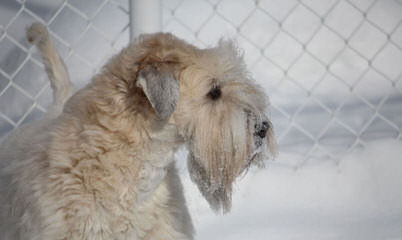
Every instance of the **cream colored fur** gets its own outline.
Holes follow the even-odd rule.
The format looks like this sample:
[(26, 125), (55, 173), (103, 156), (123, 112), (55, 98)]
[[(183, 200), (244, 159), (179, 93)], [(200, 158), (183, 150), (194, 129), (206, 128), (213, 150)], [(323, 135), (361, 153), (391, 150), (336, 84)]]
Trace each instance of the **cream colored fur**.
[[(16, 130), (0, 146), (0, 159), (2, 164), (0, 202), (1, 206), (0, 239), (45, 240), (87, 239), (92, 240), (113, 239), (163, 240), (193, 239), (193, 229), (174, 164), (173, 154), (182, 144), (189, 148), (189, 170), (193, 180), (215, 210), (229, 211), (233, 181), (253, 164), (261, 165), (267, 147), (274, 147), (272, 128), (268, 128), (266, 137), (259, 138), (255, 133), (263, 121), (269, 122), (265, 114), (269, 100), (248, 74), (241, 55), (231, 42), (220, 42), (217, 47), (209, 49), (199, 49), (169, 34), (161, 33), (141, 36), (109, 61), (89, 85), (77, 92), (64, 104), (71, 94), (71, 86), (63, 62), (54, 50), (43, 25), (33, 25), (28, 31), (28, 38), (37, 45), (42, 55), (54, 92), (55, 102), (52, 109), (44, 119)], [(210, 91), (218, 87), (220, 93), (212, 96)]]

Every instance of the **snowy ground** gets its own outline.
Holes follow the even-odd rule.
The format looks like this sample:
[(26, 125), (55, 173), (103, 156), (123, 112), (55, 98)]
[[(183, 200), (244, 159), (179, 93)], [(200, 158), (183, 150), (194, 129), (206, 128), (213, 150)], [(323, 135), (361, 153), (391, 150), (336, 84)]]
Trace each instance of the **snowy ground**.
[(384, 140), (368, 144), (366, 148), (357, 151), (343, 158), (336, 167), (332, 161), (305, 166), (297, 170), (288, 167), (284, 167), (280, 164), (294, 157), (284, 154), (280, 155), (275, 162), (270, 162), (267, 168), (261, 170), (255, 169), (249, 172), (247, 176), (238, 182), (234, 195), (232, 213), (225, 215), (215, 215), (209, 208), (206, 202), (183, 170), (182, 178), (188, 203), (197, 233), (197, 239), (222, 240), (250, 239), (254, 240), (271, 239), (329, 239), (372, 240), (402, 239), (402, 143), (392, 140)]

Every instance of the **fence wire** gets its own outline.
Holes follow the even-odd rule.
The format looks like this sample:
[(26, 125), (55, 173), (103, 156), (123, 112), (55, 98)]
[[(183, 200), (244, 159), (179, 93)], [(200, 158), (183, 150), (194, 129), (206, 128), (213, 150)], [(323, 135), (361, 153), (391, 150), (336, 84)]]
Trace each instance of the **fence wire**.
[(111, 55), (116, 52), (128, 43), (129, 37), (128, 2), (117, 0), (93, 0), (89, 1), (71, 0), (67, 1), (59, 0), (34, 0), (24, 1), (6, 0), (0, 2), (0, 138), (15, 127), (41, 117), (52, 100), (51, 90), (40, 57), (35, 49), (25, 40), (25, 30), (31, 23), (38, 21), (47, 25), (56, 46), (66, 63), (73, 81), (77, 88), (82, 87), (107, 59)]
[[(201, 47), (212, 46), (223, 36), (236, 39), (240, 48), (244, 49), (245, 59), (251, 72), (257, 81), (265, 88), (271, 99), (271, 114), (281, 151), (299, 156), (291, 165), (297, 167), (319, 160), (338, 160), (347, 153), (364, 146), (369, 141), (389, 138), (401, 140), (402, 120), (402, 0), (198, 0), (163, 0), (163, 30), (172, 32), (184, 39)], [(93, 0), (89, 1), (71, 0), (35, 0), (23, 1), (5, 0), (0, 3), (0, 137), (15, 127), (40, 117), (51, 100), (51, 93), (38, 55), (24, 39), (24, 29), (30, 22), (41, 21), (47, 25), (56, 44), (66, 62), (76, 87), (83, 86), (107, 59), (128, 43), (129, 35), (128, 2), (123, 0)]]
[(293, 153), (301, 157), (289, 165), (298, 167), (315, 159), (327, 159), (339, 161), (345, 154), (363, 146), (370, 141), (387, 138), (401, 140), (402, 116), (402, 1), (390, 0), (283, 0), (257, 0), (231, 1), (227, 0), (183, 1), (164, 1), (164, 29), (171, 31), (200, 46), (209, 46), (223, 35), (235, 38), (245, 51), (246, 62), (259, 83), (265, 87), (270, 96), (272, 105), (271, 113), (281, 152)]

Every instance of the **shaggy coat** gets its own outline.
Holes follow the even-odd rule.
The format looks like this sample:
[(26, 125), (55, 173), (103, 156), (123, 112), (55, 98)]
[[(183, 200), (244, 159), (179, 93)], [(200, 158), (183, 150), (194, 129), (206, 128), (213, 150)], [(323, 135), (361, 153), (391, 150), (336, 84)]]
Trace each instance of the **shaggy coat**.
[(167, 33), (143, 35), (110, 60), (88, 85), (69, 98), (71, 91), (62, 61), (54, 51), (44, 29), (39, 26), (33, 26), (28, 33), (30, 40), (36, 42), (42, 54), (55, 94), (55, 103), (44, 119), (16, 130), (0, 146), (0, 158), (2, 166), (0, 239), (43, 240), (94, 239), (161, 239), (192, 239), (193, 228), (182, 192), (182, 187), (175, 168), (173, 156), (178, 147), (185, 144), (189, 150), (189, 170), (192, 178), (212, 207), (219, 211), (229, 211), (233, 181), (253, 163), (261, 164), (267, 146), (273, 148), (272, 129), (265, 113), (268, 104), (267, 97), (248, 75), (240, 53), (231, 42), (221, 42), (216, 48), (199, 49)]

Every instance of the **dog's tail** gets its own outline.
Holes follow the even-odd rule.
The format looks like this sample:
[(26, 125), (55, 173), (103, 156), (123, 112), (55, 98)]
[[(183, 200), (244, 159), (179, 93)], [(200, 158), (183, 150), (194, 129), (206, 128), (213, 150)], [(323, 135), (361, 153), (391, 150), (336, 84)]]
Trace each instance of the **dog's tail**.
[(32, 24), (28, 29), (27, 27), (26, 36), (28, 41), (32, 44), (36, 45), (40, 53), (43, 60), (46, 72), (50, 81), (51, 86), (53, 90), (53, 102), (48, 112), (48, 115), (57, 116), (61, 111), (65, 102), (66, 102), (73, 93), (73, 89), (66, 66), (54, 47), (48, 32), (46, 28), (43, 24), (37, 22)]

